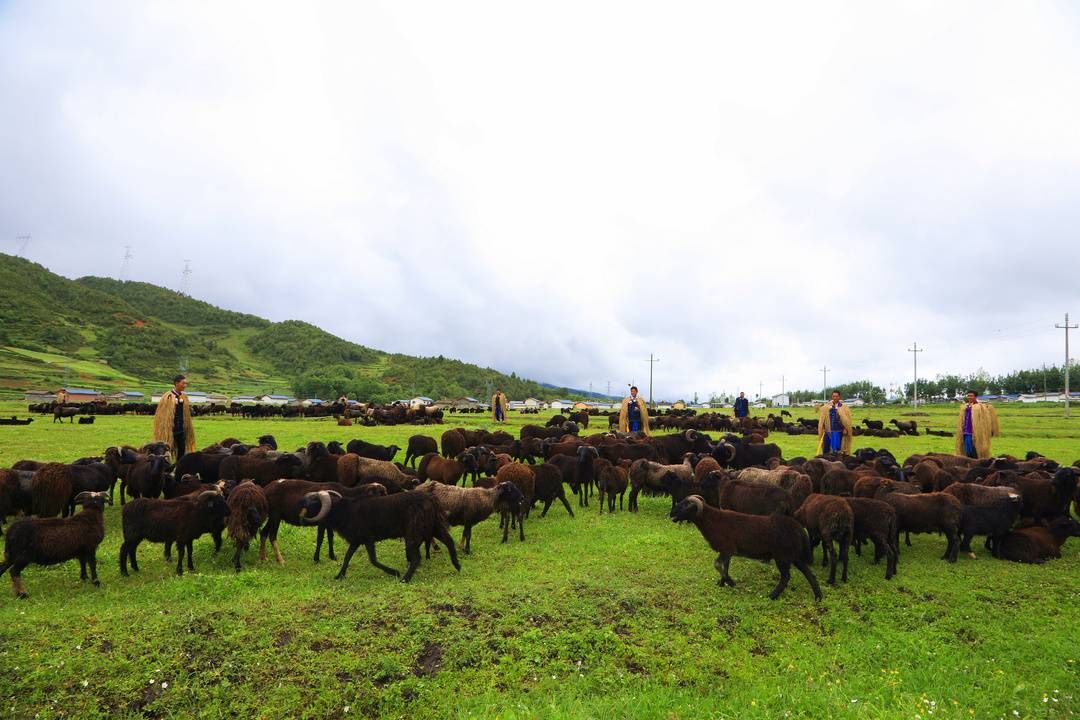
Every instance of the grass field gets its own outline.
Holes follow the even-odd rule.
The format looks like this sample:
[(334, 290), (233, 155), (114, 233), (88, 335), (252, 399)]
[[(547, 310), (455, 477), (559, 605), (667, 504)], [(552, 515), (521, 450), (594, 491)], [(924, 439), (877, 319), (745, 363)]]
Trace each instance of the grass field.
[[(249, 554), (239, 575), (229, 565), (230, 551), (214, 557), (208, 537), (195, 542), (196, 572), (177, 578), (156, 545), (140, 547), (141, 573), (119, 577), (120, 508), (106, 512), (107, 536), (98, 553), (102, 588), (79, 584), (77, 563), (24, 571), (30, 600), (15, 601), (5, 576), (0, 597), (0, 717), (92, 717), (723, 718), (1062, 718), (1080, 715), (1080, 543), (1066, 544), (1063, 559), (1039, 568), (965, 556), (954, 566), (940, 560), (944, 539), (918, 535), (902, 554), (898, 576), (886, 583), (883, 567), (853, 556), (850, 583), (824, 590), (825, 600), (816, 605), (798, 573), (778, 602), (765, 598), (777, 578), (775, 567), (741, 558), (732, 562), (737, 588), (718, 588), (712, 554), (693, 526), (676, 526), (667, 519), (668, 500), (643, 497), (639, 514), (599, 515), (595, 505), (570, 518), (560, 506), (527, 522), (525, 543), (500, 544), (495, 520), (479, 525), (460, 574), (453, 570), (443, 551), (423, 563), (410, 586), (393, 581), (357, 554), (345, 581), (333, 581), (338, 563), (312, 564), (314, 530), (282, 526), (283, 568)], [(151, 419), (101, 417), (93, 426), (53, 425), (44, 417), (27, 427), (0, 427), (0, 467), (22, 458), (70, 460), (121, 442), (147, 441)], [(248, 440), (268, 431), (287, 449), (307, 441), (358, 438), (404, 446), (410, 433), (488, 424), (473, 416), (440, 428), (338, 428), (332, 421), (197, 419), (200, 445), (231, 435)], [(1080, 457), (1080, 421), (1062, 421), (1060, 408), (1001, 408), (1003, 434), (994, 450), (1020, 454), (1031, 448), (1068, 463)], [(892, 439), (857, 438), (855, 446), (888, 447), (900, 458), (914, 451), (952, 450), (952, 439), (925, 437)], [(787, 457), (813, 453), (815, 438), (774, 436)], [(932, 408), (919, 424), (951, 429), (956, 409)], [(402, 542), (380, 543), (380, 560), (403, 568)], [(892, 410), (856, 410), (856, 419), (901, 417)], [(0, 403), (0, 417), (26, 411), (22, 404)], [(513, 418), (514, 434), (525, 419)]]

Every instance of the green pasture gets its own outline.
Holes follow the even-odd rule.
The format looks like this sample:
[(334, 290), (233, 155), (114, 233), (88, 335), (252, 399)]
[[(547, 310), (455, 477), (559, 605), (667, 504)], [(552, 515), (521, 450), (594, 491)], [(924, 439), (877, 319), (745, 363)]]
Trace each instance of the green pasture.
[[(337, 562), (312, 563), (314, 530), (282, 526), (283, 568), (249, 553), (239, 574), (231, 570), (229, 540), (216, 558), (208, 537), (195, 542), (195, 572), (177, 578), (156, 545), (140, 547), (141, 572), (122, 579), (117, 571), (121, 509), (106, 510), (107, 535), (98, 552), (101, 589), (78, 583), (78, 562), (23, 572), (30, 599), (15, 601), (6, 576), (0, 582), (0, 717), (473, 718), (1068, 718), (1080, 714), (1080, 542), (1066, 544), (1063, 559), (1038, 567), (962, 557), (954, 566), (939, 560), (945, 540), (933, 535), (916, 536), (902, 552), (898, 576), (886, 583), (883, 567), (853, 556), (849, 584), (824, 588), (825, 600), (817, 604), (798, 574), (778, 602), (765, 597), (776, 581), (776, 567), (740, 558), (731, 563), (737, 588), (718, 588), (712, 554), (694, 527), (671, 524), (665, 498), (641, 498), (641, 513), (599, 514), (595, 504), (571, 518), (559, 506), (526, 522), (526, 541), (502, 544), (494, 519), (479, 526), (458, 574), (441, 551), (423, 563), (410, 586), (396, 582), (356, 555), (345, 581), (334, 581)], [(0, 426), (0, 467), (20, 459), (69, 460), (118, 444), (148, 441), (151, 418), (99, 417), (92, 426), (54, 424), (41, 415), (27, 427)], [(411, 433), (438, 434), (450, 426), (489, 426), (487, 416), (449, 416), (445, 426), (340, 428), (331, 420), (195, 419), (199, 445), (232, 436), (247, 440), (272, 432), (283, 449), (312, 440), (363, 438), (403, 446)], [(1069, 463), (1080, 457), (1080, 420), (1063, 421), (1060, 406), (999, 407), (1003, 434), (994, 450), (1019, 455), (1033, 449)], [(924, 436), (893, 439), (856, 438), (855, 446), (889, 447), (899, 458), (916, 451), (952, 451), (952, 439)], [(814, 453), (816, 437), (773, 435), (787, 457)], [(933, 408), (915, 420), (934, 429), (953, 429), (957, 408)], [(903, 408), (855, 409), (856, 419), (911, 419)], [(390, 540), (379, 545), (380, 560), (404, 568), (403, 543)], [(26, 414), (23, 403), (3, 402), (0, 417)], [(512, 418), (509, 429), (546, 419), (550, 414)]]

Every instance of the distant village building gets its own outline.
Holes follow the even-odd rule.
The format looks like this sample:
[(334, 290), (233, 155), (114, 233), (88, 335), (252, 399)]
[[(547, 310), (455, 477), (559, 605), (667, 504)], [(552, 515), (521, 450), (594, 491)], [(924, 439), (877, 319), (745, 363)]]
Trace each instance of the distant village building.
[(105, 399), (102, 394), (95, 390), (83, 388), (59, 388), (54, 394), (56, 398), (66, 404), (72, 405), (89, 403), (101, 401)]
[(235, 404), (255, 404), (255, 397), (251, 395), (237, 395), (230, 398), (229, 402)]
[(424, 396), (417, 396), (407, 401), (407, 404), (413, 407), (422, 407), (431, 405), (435, 402), (431, 398)]
[(291, 396), (272, 394), (265, 394), (254, 397), (257, 404), (283, 406), (296, 399)]
[(772, 396), (772, 405), (775, 407), (787, 407), (791, 406), (791, 402), (789, 394), (785, 393), (783, 393)]
[(118, 391), (108, 396), (108, 400), (116, 402), (142, 402), (146, 399), (143, 393), (136, 391)]
[(542, 405), (541, 401), (533, 397), (528, 397), (523, 402), (524, 407), (531, 409), (539, 409)]
[(56, 396), (53, 392), (33, 390), (24, 393), (24, 397), (25, 401), (34, 403), (53, 402), (56, 398)]
[[(563, 399), (558, 399), (550, 402), (549, 406), (551, 409), (558, 410), (570, 409), (574, 407), (574, 401)], [(528, 400), (534, 400), (532, 397)], [(529, 403), (527, 399), (525, 403)]]

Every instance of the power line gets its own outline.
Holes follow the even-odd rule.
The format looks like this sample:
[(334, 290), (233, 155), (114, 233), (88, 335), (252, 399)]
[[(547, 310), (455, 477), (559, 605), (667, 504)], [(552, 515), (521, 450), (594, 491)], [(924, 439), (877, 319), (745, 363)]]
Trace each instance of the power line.
[(913, 353), (914, 363), (914, 373), (913, 396), (913, 409), (917, 409), (918, 405), (917, 382), (918, 377), (917, 372), (917, 361), (918, 353), (925, 351), (917, 347), (917, 342), (913, 342), (913, 347), (906, 350)]
[(1069, 385), (1070, 367), (1069, 344), (1069, 330), (1078, 328), (1077, 324), (1069, 325), (1069, 315), (1066, 311), (1064, 324), (1055, 324), (1055, 329), (1063, 329), (1065, 332), (1065, 364), (1064, 368), (1065, 380), (1064, 386), (1065, 388), (1065, 401), (1064, 416), (1070, 418), (1070, 404)]

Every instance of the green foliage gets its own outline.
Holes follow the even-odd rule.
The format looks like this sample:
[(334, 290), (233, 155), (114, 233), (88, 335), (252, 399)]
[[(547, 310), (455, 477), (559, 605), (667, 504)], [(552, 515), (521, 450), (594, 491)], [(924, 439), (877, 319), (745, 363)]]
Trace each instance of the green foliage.
[(77, 283), (123, 299), (142, 318), (154, 318), (190, 327), (238, 328), (249, 327), (263, 328), (271, 324), (267, 320), (251, 315), (225, 310), (182, 294), (147, 283), (117, 280), (99, 277), (78, 278)]
[[(230, 539), (216, 555), (208, 535), (194, 541), (195, 572), (175, 577), (175, 563), (162, 560), (160, 545), (145, 543), (138, 549), (141, 571), (120, 578), (121, 507), (105, 510), (106, 536), (97, 553), (100, 589), (78, 581), (78, 561), (23, 571), (30, 600), (15, 601), (6, 575), (0, 598), (0, 663), (4, 718), (204, 717), (433, 718), (748, 718), (1070, 718), (1079, 706), (1075, 628), (1080, 626), (1080, 542), (1068, 540), (1059, 559), (1038, 567), (995, 561), (975, 542), (978, 560), (940, 561), (945, 541), (935, 533), (916, 535), (903, 547), (898, 576), (887, 583), (868, 550), (851, 558), (849, 582), (823, 587), (824, 601), (815, 604), (799, 572), (777, 602), (765, 597), (777, 580), (776, 566), (738, 557), (730, 563), (737, 587), (718, 588), (711, 552), (694, 527), (670, 523), (668, 499), (643, 497), (640, 513), (599, 514), (594, 504), (570, 517), (556, 504), (542, 520), (535, 511), (525, 525), (526, 540), (503, 543), (495, 516), (474, 528), (472, 555), (461, 557), (462, 572), (453, 570), (444, 550), (433, 550), (408, 586), (387, 577), (357, 552), (343, 581), (334, 581), (345, 545), (337, 540), (338, 561), (311, 562), (315, 528), (283, 525), (278, 539), (287, 565), (257, 560), (257, 541), (234, 572)], [(103, 447), (146, 440), (150, 418), (100, 416), (94, 426), (35, 424), (5, 429), (0, 468), (22, 458), (65, 460), (99, 454)], [(413, 432), (437, 436), (445, 427), (339, 427), (331, 420), (255, 420), (195, 418), (200, 446), (231, 435), (249, 442), (270, 431), (284, 448), (355, 437), (404, 447)], [(1059, 408), (1000, 406), (1003, 432), (994, 450), (1020, 455), (1030, 448), (1067, 463), (1076, 458), (1080, 420), (1063, 421)], [(856, 446), (887, 447), (898, 455), (951, 449), (951, 437), (857, 438)], [(773, 434), (787, 458), (812, 453), (816, 437)], [(379, 561), (403, 569), (404, 544), (394, 540), (377, 543)], [(956, 408), (933, 407), (919, 425), (955, 427)], [(510, 413), (509, 433), (548, 418)], [(891, 409), (855, 408), (856, 420), (892, 418)], [(456, 416), (452, 426), (491, 427), (485, 416)], [(1, 403), (0, 417), (22, 411), (21, 404)]]
[(341, 339), (305, 322), (291, 320), (269, 325), (250, 337), (246, 342), (247, 349), (267, 362), (276, 370), (287, 375), (299, 375), (314, 367), (344, 363), (366, 364), (376, 360), (383, 354), (378, 351)]
[(292, 389), (298, 398), (315, 397), (332, 400), (344, 395), (350, 398), (368, 402), (391, 402), (394, 398), (386, 386), (373, 378), (358, 373), (355, 368), (342, 364), (315, 368), (298, 376)]

